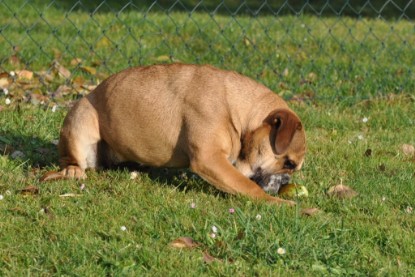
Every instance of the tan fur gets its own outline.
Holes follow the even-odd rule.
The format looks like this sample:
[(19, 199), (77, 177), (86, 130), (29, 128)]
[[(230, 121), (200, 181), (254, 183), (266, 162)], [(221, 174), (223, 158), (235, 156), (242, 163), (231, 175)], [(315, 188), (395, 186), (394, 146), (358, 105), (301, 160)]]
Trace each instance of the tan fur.
[[(277, 203), (293, 203), (266, 194), (262, 188), (248, 178), (259, 168), (268, 174), (283, 173), (290, 173), (301, 168), (305, 152), (305, 133), (300, 121), (283, 100), (263, 85), (234, 72), (220, 70), (210, 66), (201, 66), (178, 64), (131, 68), (114, 75), (104, 81), (90, 94), (78, 102), (67, 115), (62, 128), (59, 145), (61, 172), (62, 177), (85, 178), (85, 169), (127, 161), (131, 161), (158, 167), (189, 167), (196, 173), (220, 190), (235, 194), (240, 194)], [(289, 158), (296, 166), (291, 169), (284, 169), (284, 162)]]

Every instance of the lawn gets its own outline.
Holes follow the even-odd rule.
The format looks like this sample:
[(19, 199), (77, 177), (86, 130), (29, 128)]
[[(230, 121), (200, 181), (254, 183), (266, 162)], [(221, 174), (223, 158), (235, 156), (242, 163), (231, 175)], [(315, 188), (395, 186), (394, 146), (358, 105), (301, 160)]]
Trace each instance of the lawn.
[[(410, 276), (415, 275), (415, 218), (415, 155), (403, 150), (404, 144), (415, 145), (415, 76), (412, 70), (415, 52), (410, 49), (414, 42), (412, 22), (370, 19), (298, 17), (287, 16), (276, 18), (269, 16), (251, 18), (247, 16), (230, 17), (197, 13), (191, 17), (186, 13), (174, 12), (168, 15), (149, 12), (145, 20), (132, 11), (121, 13), (116, 20), (110, 12), (92, 16), (81, 10), (65, 15), (54, 7), (44, 10), (42, 21), (34, 6), (20, 10), (19, 20), (0, 2), (1, 44), (11, 46), (18, 40), (18, 50), (5, 47), (0, 49), (1, 80), (7, 87), (0, 94), (0, 276), (43, 275), (100, 276), (106, 275), (193, 276)], [(173, 61), (207, 63), (238, 71), (256, 79), (287, 99), (303, 121), (307, 132), (308, 152), (303, 170), (295, 175), (293, 182), (307, 186), (310, 196), (296, 199), (298, 204), (293, 208), (275, 206), (221, 193), (187, 171), (155, 169), (135, 175), (126, 169), (88, 173), (88, 180), (40, 183), (39, 178), (45, 171), (59, 168), (55, 143), (64, 117), (73, 100), (87, 93), (106, 76), (128, 66)], [(341, 183), (350, 187), (359, 194), (351, 199), (337, 199), (327, 195), (328, 188)], [(198, 243), (196, 247), (174, 248), (170, 243), (181, 237), (190, 237)], [(317, 208), (321, 211), (311, 217), (300, 213), (305, 208)], [(30, 36), (22, 35), (30, 25)]]

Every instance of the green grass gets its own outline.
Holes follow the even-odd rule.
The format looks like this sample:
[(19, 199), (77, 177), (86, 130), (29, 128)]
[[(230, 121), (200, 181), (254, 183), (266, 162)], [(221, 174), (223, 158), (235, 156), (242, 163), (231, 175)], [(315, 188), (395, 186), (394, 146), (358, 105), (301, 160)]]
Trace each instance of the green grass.
[[(0, 94), (0, 196), (0, 276), (42, 275), (101, 276), (105, 275), (150, 276), (253, 276), (415, 276), (414, 211), (415, 157), (403, 155), (401, 144), (414, 144), (415, 110), (413, 60), (415, 60), (413, 26), (412, 22), (369, 19), (298, 17), (233, 17), (195, 13), (191, 17), (185, 13), (148, 13), (144, 20), (141, 13), (127, 11), (116, 18), (113, 13), (99, 13), (91, 17), (81, 9), (68, 14), (52, 5), (48, 10), (41, 5), (28, 4), (19, 10), (22, 1), (0, 2), (0, 44), (0, 69), (8, 71), (26, 68), (37, 73), (30, 82), (16, 80), (8, 89), (8, 95)], [(169, 62), (173, 60), (212, 64), (244, 73), (265, 84), (287, 99), (297, 95), (300, 99), (289, 103), (303, 120), (307, 132), (308, 152), (303, 170), (294, 176), (294, 182), (306, 185), (310, 197), (299, 199), (296, 208), (277, 207), (239, 197), (222, 194), (198, 178), (183, 178), (180, 172), (150, 171), (131, 181), (128, 170), (89, 172), (82, 191), (80, 181), (39, 183), (38, 179), (45, 171), (58, 168), (57, 148), (51, 143), (56, 140), (70, 100), (79, 97), (79, 84), (94, 84), (105, 76), (131, 65)], [(332, 199), (325, 194), (328, 188), (342, 182), (360, 193), (357, 197), (347, 200)], [(41, 80), (42, 70), (48, 70), (55, 58), (73, 73), (68, 80), (52, 75), (52, 81)], [(179, 250), (169, 246), (170, 241), (187, 235), (202, 244), (197, 248)], [(97, 74), (87, 73), (71, 63), (72, 58), (83, 58), (83, 65), (96, 68)], [(301, 208), (316, 207), (323, 212), (311, 218), (300, 215)], [(74, 86), (63, 96), (50, 96), (62, 84)], [(18, 63), (10, 63), (11, 45), (18, 45)], [(22, 194), (21, 190), (30, 185), (39, 187), (39, 194)], [(202, 260), (205, 251), (219, 260), (208, 264)], [(213, 225), (219, 229), (217, 238), (210, 238)], [(11, 158), (15, 150), (25, 153), (23, 158)], [(278, 255), (278, 248), (286, 249), (286, 255)], [(59, 197), (66, 193), (75, 193), (75, 197)], [(43, 21), (36, 10), (43, 11)], [(55, 103), (59, 109), (51, 111)], [(8, 97), (11, 105), (4, 104)], [(18, 19), (12, 16), (16, 10)]]
[[(279, 208), (237, 197), (220, 194), (199, 179), (185, 180), (173, 172), (169, 178), (156, 178), (150, 174), (141, 174), (138, 179), (131, 180), (129, 171), (89, 172), (85, 190), (80, 191), (80, 182), (66, 181), (39, 184), (38, 177), (48, 168), (55, 168), (57, 157), (51, 141), (58, 137), (58, 130), (65, 112), (28, 106), (19, 108), (9, 106), (1, 112), (0, 127), (2, 141), (10, 140), (13, 147), (25, 153), (25, 159), (13, 159), (8, 155), (0, 156), (0, 193), (5, 197), (0, 203), (0, 250), (0, 268), (3, 275), (46, 274), (69, 275), (142, 274), (155, 275), (276, 275), (295, 276), (312, 275), (408, 276), (414, 274), (415, 243), (413, 237), (415, 225), (414, 215), (406, 210), (414, 205), (414, 157), (405, 157), (400, 148), (403, 143), (415, 143), (413, 136), (415, 106), (413, 96), (396, 96), (388, 99), (375, 99), (347, 107), (328, 105), (293, 105), (305, 123), (308, 139), (308, 151), (306, 163), (302, 172), (295, 175), (294, 180), (307, 186), (311, 196), (298, 200), (298, 208)], [(342, 181), (360, 194), (352, 200), (339, 200), (326, 197), (326, 189)], [(189, 236), (204, 245), (199, 248), (184, 250), (174, 249), (168, 246), (170, 241), (183, 236)], [(319, 215), (308, 218), (300, 215), (299, 211), (306, 207), (319, 207), (323, 212)], [(30, 184), (40, 188), (40, 195), (23, 195), (19, 191)], [(209, 264), (203, 263), (202, 254), (205, 250), (222, 261)], [(219, 228), (219, 235), (214, 239), (209, 237), (213, 224)], [(51, 152), (45, 157), (40, 156), (38, 152), (44, 147)], [(69, 198), (58, 197), (65, 193), (76, 193), (80, 196)], [(282, 256), (276, 253), (280, 246), (288, 252)], [(367, 149), (373, 150), (371, 156), (364, 156)], [(228, 208), (235, 208), (235, 214), (229, 214)], [(48, 167), (38, 171), (38, 164)], [(366, 124), (361, 121), (365, 116), (369, 119)], [(255, 218), (258, 213), (263, 217), (260, 221)], [(127, 231), (121, 231), (121, 226), (127, 226)], [(192, 202), (196, 204), (196, 208), (190, 208)]]
[[(238, 71), (259, 80), (290, 99), (294, 94), (331, 101), (346, 99), (350, 102), (390, 93), (412, 93), (415, 88), (415, 75), (413, 68), (415, 53), (412, 48), (415, 43), (413, 22), (367, 18), (331, 17), (326, 18), (307, 15), (295, 16), (273, 16), (266, 13), (262, 16), (252, 17), (244, 15), (236, 16), (198, 12), (186, 13), (174, 11), (168, 12), (147, 12), (141, 8), (130, 8), (118, 13), (120, 8), (116, 4), (113, 12), (88, 13), (81, 7), (70, 11), (70, 7), (56, 3), (48, 6), (42, 2), (28, 2), (25, 6), (21, 0), (0, 2), (0, 43), (5, 46), (0, 48), (0, 67), (8, 71), (26, 67), (35, 71), (48, 70), (55, 59), (73, 72), (70, 80), (60, 80), (70, 84), (77, 75), (97, 81), (128, 66), (177, 61), (188, 63), (207, 63)], [(91, 76), (80, 69), (80, 65), (71, 65), (71, 61), (76, 58), (82, 59), (82, 65), (95, 67), (98, 73)], [(41, 89), (43, 93), (54, 91), (57, 85), (45, 84)], [(21, 60), (18, 65), (8, 63), (13, 54)], [(102, 10), (111, 6), (103, 5)]]

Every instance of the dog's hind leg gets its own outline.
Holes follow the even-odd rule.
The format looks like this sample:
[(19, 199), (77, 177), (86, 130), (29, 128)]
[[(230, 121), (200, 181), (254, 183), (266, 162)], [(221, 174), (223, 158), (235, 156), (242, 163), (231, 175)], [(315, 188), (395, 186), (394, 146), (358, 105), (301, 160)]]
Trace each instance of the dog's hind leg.
[(96, 111), (87, 98), (83, 98), (74, 106), (65, 118), (62, 129), (60, 133), (59, 147), (60, 163), (61, 171), (57, 172), (47, 172), (41, 179), (41, 181), (69, 178), (84, 179), (86, 176), (85, 169), (90, 168), (96, 168), (98, 165), (98, 144), (100, 140), (98, 116)]

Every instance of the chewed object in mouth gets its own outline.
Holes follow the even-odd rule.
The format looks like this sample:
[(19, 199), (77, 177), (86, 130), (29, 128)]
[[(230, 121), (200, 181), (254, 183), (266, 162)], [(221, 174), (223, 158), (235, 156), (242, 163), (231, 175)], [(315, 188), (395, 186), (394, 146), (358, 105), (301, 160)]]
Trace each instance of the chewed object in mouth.
[(263, 175), (254, 176), (251, 179), (254, 181), (259, 185), (260, 185), (265, 192), (273, 194), (277, 194), (281, 187), (289, 183), (290, 179), (290, 175), (286, 174), (274, 174), (276, 175), (262, 176)]

